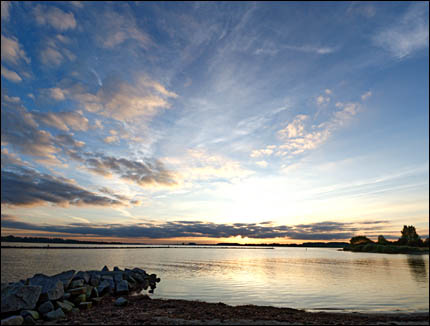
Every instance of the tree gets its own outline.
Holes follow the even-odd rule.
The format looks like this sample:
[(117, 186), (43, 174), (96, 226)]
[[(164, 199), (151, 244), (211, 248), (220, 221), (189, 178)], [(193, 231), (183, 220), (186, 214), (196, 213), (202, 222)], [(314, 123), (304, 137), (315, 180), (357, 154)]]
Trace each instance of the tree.
[(387, 241), (383, 235), (379, 235), (378, 238), (378, 244), (385, 245), (389, 244), (390, 242), (388, 240)]
[(422, 242), (419, 236), (416, 232), (416, 230), (414, 226), (408, 226), (404, 225), (403, 229), (401, 232), (402, 235), (397, 242), (401, 245), (416, 246), (420, 246), (420, 242)]
[(355, 236), (350, 239), (350, 244), (353, 245), (365, 244), (369, 243), (373, 243), (373, 241), (369, 239), (365, 236)]

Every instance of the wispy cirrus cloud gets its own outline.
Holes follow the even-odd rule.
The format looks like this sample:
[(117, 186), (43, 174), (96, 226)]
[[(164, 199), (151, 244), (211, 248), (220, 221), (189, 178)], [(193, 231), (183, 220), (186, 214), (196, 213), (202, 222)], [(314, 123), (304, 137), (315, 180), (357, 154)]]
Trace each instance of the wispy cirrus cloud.
[(413, 2), (399, 21), (393, 22), (391, 26), (380, 30), (373, 38), (373, 42), (378, 46), (388, 51), (393, 56), (399, 59), (402, 59), (418, 51), (429, 47), (429, 7), (428, 2)]

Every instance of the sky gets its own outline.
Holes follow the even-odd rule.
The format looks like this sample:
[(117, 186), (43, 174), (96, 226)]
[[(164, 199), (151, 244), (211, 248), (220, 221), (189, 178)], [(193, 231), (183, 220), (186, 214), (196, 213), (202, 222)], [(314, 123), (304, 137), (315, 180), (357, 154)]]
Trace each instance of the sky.
[(403, 225), (414, 225), (419, 235), (428, 237), (429, 228), (429, 2), (90, 2), (70, 1), (48, 2), (19, 2), (1, 1), (1, 235), (42, 236), (93, 240), (157, 243), (189, 242), (290, 243), (317, 241), (348, 241), (353, 235), (365, 235), (374, 239), (381, 233), (389, 239), (398, 239)]

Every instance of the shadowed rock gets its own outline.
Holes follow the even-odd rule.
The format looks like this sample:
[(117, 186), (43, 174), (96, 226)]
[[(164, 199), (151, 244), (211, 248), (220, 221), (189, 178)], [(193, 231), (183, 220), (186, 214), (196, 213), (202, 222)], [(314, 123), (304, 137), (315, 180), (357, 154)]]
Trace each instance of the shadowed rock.
[(2, 283), (1, 294), (1, 311), (2, 313), (18, 311), (24, 309), (34, 309), (38, 301), (42, 290), (41, 286), (28, 285), (24, 285), (21, 283), (14, 283), (7, 285)]
[(43, 274), (37, 274), (29, 279), (29, 285), (35, 285), (42, 286), (41, 299), (42, 301), (49, 300), (57, 300), (61, 298), (64, 294), (64, 287), (63, 282), (56, 278), (50, 277)]
[(16, 315), (15, 316), (11, 316), (7, 318), (1, 320), (1, 325), (20, 325), (24, 322), (24, 318), (22, 316)]

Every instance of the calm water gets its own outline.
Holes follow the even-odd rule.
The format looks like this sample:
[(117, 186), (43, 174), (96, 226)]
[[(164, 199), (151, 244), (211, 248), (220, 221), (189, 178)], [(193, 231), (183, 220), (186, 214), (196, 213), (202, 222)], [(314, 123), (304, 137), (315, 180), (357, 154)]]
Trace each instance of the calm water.
[(418, 256), (412, 255), (395, 255), (343, 252), (336, 249), (310, 248), (241, 249), (195, 248), (119, 249), (60, 249), (56, 250), (38, 249), (1, 249), (1, 282), (10, 282), (29, 277), (37, 273), (44, 273), (50, 275), (70, 269), (83, 270), (100, 269), (105, 265), (111, 268), (118, 266), (122, 268), (141, 267), (149, 273), (155, 273), (162, 279), (152, 297), (157, 298), (168, 298), (191, 299), (212, 302), (222, 302), (233, 305), (248, 304), (269, 305), (314, 310), (369, 311), (429, 311), (429, 255)]

